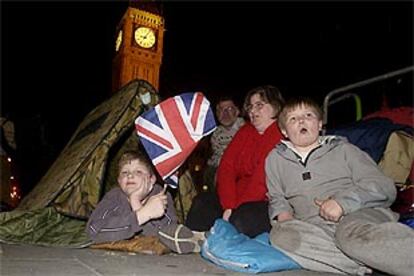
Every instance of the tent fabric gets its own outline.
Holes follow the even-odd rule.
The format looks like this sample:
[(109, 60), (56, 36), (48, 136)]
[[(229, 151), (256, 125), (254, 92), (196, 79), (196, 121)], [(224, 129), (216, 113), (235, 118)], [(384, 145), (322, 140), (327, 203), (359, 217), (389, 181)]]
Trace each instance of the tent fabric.
[[(18, 208), (10, 212), (0, 212), (0, 242), (37, 244), (46, 246), (85, 247), (90, 243), (85, 232), (86, 220), (97, 204), (100, 199), (107, 190), (105, 186), (109, 184), (115, 185), (116, 179), (113, 174), (107, 171), (111, 167), (116, 167), (113, 157), (120, 156), (119, 152), (127, 147), (134, 147), (139, 150), (138, 138), (134, 132), (134, 119), (141, 113), (157, 104), (159, 99), (157, 92), (149, 83), (143, 80), (134, 80), (89, 113), (81, 123), (68, 143), (45, 175), (36, 186), (22, 201)], [(141, 98), (149, 101), (144, 104)]]
[(0, 242), (6, 243), (17, 244), (21, 243), (46, 246), (62, 247), (79, 248), (83, 248), (89, 246), (91, 242), (86, 235), (85, 228), (87, 222), (80, 220), (71, 218), (60, 214), (52, 207), (48, 207), (30, 211), (23, 211), (15, 210), (11, 212), (2, 212), (0, 218)]
[(135, 80), (128, 84), (108, 100), (90, 112), (82, 122), (66, 146), (46, 174), (35, 187), (22, 201), (18, 208), (20, 210), (34, 210), (48, 206), (53, 205), (59, 213), (81, 218), (87, 218), (99, 200), (101, 186), (110, 147), (133, 125), (134, 119), (144, 110), (139, 95), (146, 91), (156, 98), (156, 91), (148, 82), (141, 80)]
[(197, 191), (191, 175), (190, 170), (187, 169), (179, 178), (179, 183), (178, 187), (177, 194), (174, 199), (174, 205), (178, 218), (179, 223), (184, 224), (191, 207), (193, 200), (197, 195)]

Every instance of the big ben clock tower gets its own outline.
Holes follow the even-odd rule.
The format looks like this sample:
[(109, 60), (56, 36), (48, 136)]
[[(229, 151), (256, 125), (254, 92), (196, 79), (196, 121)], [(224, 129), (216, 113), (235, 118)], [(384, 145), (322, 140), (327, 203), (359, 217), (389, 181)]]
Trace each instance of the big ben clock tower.
[(161, 4), (154, 1), (133, 1), (131, 0), (127, 9), (117, 27), (115, 43), (114, 47), (115, 55), (113, 59), (112, 72), (112, 91), (115, 92), (130, 81), (138, 78), (146, 80), (154, 86), (158, 91), (159, 85), (159, 74), (162, 61), (164, 26), (164, 19), (162, 16), (162, 8)]

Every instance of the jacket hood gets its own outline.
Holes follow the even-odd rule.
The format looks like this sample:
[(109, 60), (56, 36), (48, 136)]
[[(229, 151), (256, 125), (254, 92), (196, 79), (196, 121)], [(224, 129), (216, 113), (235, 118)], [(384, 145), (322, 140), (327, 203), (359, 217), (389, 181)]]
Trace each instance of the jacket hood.
[(322, 155), (331, 150), (339, 145), (343, 144), (348, 142), (346, 137), (333, 135), (329, 135), (325, 136), (319, 136), (319, 146), (313, 149), (304, 156), (299, 153), (295, 148), (291, 142), (287, 140), (283, 140), (276, 146), (276, 150), (279, 154), (288, 159), (295, 160), (299, 158), (304, 162), (309, 156), (312, 152), (317, 152), (317, 154), (313, 154), (313, 158), (317, 158), (317, 157)]

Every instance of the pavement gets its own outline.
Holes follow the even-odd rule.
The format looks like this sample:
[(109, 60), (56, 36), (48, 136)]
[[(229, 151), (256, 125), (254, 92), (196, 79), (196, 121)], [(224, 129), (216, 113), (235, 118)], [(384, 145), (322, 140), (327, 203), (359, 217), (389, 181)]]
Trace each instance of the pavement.
[[(80, 249), (49, 247), (26, 245), (5, 244), (3, 242), (0, 246), (0, 275), (15, 276), (32, 275), (37, 276), (52, 275), (56, 276), (65, 275), (96, 275), (100, 276), (121, 275), (221, 275), (248, 275), (248, 274), (235, 272), (221, 268), (205, 260), (198, 254), (178, 255), (173, 253), (159, 256), (88, 248)], [(302, 270), (289, 271), (268, 273), (262, 274), (268, 276), (316, 276), (337, 275), (335, 274), (313, 272)]]

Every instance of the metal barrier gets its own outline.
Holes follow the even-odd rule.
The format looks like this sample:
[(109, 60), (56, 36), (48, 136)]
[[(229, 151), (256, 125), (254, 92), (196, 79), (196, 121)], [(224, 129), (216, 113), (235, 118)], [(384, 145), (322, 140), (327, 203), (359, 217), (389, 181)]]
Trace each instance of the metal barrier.
[[(325, 134), (328, 121), (328, 107), (333, 104), (337, 103), (345, 99), (352, 97), (354, 98), (356, 107), (356, 120), (360, 120), (362, 117), (362, 105), (360, 97), (355, 93), (351, 93), (347, 91), (367, 85), (372, 83), (381, 81), (413, 71), (414, 71), (414, 66), (410, 66), (405, 68), (394, 71), (384, 74), (362, 81), (358, 82), (335, 89), (330, 92), (325, 96), (323, 104), (323, 108), (324, 112), (323, 117), (323, 135)], [(333, 99), (335, 95), (336, 99)]]

